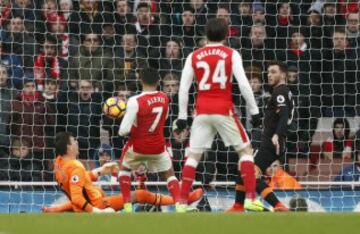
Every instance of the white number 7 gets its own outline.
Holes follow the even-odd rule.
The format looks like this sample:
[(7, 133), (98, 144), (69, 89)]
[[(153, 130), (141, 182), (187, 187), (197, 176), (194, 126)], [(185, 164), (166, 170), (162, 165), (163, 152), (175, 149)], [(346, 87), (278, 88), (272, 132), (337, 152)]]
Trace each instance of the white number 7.
[(152, 113), (156, 113), (157, 114), (155, 119), (153, 123), (149, 129), (149, 132), (154, 132), (154, 131), (158, 125), (162, 114), (163, 112), (163, 107), (156, 107), (152, 109)]

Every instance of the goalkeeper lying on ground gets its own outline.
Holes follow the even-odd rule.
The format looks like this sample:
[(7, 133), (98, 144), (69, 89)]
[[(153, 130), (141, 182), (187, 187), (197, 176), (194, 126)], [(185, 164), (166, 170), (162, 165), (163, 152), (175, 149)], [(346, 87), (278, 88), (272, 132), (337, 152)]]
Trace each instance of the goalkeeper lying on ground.
[[(81, 162), (76, 159), (78, 155), (78, 142), (70, 133), (63, 132), (56, 134), (56, 140), (55, 145), (57, 157), (55, 161), (54, 170), (56, 180), (62, 191), (66, 194), (69, 199), (69, 202), (51, 207), (44, 207), (43, 212), (63, 212), (68, 211), (102, 213), (108, 213), (117, 211), (122, 209), (124, 204), (122, 195), (106, 196), (103, 190), (93, 185), (92, 182), (96, 180), (98, 176), (112, 173), (118, 170), (118, 166), (116, 162), (111, 163), (107, 163), (102, 166), (91, 171), (87, 171)], [(157, 205), (170, 205), (174, 204), (173, 198), (170, 196), (155, 194), (145, 190), (138, 190), (131, 193), (131, 201), (134, 203), (145, 203)], [(201, 190), (196, 190), (191, 194), (188, 201), (193, 202), (201, 198), (203, 191)]]

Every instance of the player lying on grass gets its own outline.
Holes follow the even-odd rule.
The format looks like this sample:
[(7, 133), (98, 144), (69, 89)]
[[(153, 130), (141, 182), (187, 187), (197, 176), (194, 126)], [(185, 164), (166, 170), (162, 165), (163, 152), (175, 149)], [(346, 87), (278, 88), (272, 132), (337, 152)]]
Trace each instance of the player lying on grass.
[[(55, 145), (57, 157), (55, 161), (54, 170), (56, 180), (62, 191), (66, 194), (69, 199), (69, 202), (51, 207), (44, 207), (43, 212), (61, 212), (68, 211), (102, 213), (111, 213), (123, 209), (124, 203), (122, 194), (111, 196), (106, 196), (103, 190), (93, 185), (92, 181), (95, 181), (98, 176), (112, 173), (118, 170), (118, 166), (117, 163), (107, 163), (102, 166), (91, 171), (87, 171), (81, 162), (76, 159), (79, 153), (77, 140), (69, 133), (65, 132), (61, 132), (56, 135)], [(172, 197), (158, 194), (155, 194), (145, 190), (137, 190), (131, 194), (131, 202), (138, 203), (145, 203), (157, 205), (171, 205), (175, 203)], [(201, 198), (203, 191), (201, 190), (196, 190), (191, 194), (192, 198), (192, 202)]]

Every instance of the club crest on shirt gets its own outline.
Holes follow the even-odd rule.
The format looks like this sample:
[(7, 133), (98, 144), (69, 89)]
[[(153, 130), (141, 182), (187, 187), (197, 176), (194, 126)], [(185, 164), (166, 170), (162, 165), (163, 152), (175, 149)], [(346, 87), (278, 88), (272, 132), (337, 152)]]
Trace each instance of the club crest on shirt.
[(280, 103), (284, 103), (285, 101), (285, 99), (283, 95), (279, 95), (278, 97), (277, 95), (277, 102)]
[(79, 182), (79, 177), (76, 175), (75, 175), (71, 177), (71, 181), (72, 183), (76, 183)]

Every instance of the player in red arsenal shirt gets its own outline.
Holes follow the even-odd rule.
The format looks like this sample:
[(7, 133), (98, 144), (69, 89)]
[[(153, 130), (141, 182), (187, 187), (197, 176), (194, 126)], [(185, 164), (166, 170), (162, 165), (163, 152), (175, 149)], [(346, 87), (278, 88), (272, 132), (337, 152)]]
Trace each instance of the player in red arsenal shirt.
[[(130, 133), (130, 137), (123, 151), (120, 161), (120, 169), (119, 176), (120, 186), (124, 200), (124, 212), (132, 212), (132, 206), (130, 194), (131, 186), (131, 171), (137, 168), (141, 165), (145, 165), (150, 172), (158, 172), (160, 176), (167, 179), (168, 189), (176, 204), (180, 199), (180, 193), (179, 182), (174, 173), (170, 156), (166, 149), (166, 144), (164, 134), (164, 124), (167, 117), (169, 100), (165, 93), (157, 91), (157, 87), (159, 83), (160, 77), (157, 71), (151, 68), (147, 68), (140, 71), (140, 79), (142, 86), (142, 94), (131, 97), (128, 101), (126, 113), (119, 129), (119, 135), (124, 136)], [(196, 190), (197, 195), (203, 191)]]
[(244, 181), (244, 188), (246, 192), (246, 196), (250, 201), (254, 201), (256, 197), (255, 186), (256, 182), (253, 155), (253, 151), (247, 134), (234, 110), (234, 106), (232, 98), (232, 77), (234, 76), (238, 83), (242, 95), (246, 101), (253, 119), (253, 127), (260, 125), (259, 111), (257, 106), (249, 83), (244, 71), (240, 54), (236, 51), (222, 44), (228, 34), (228, 26), (223, 19), (215, 18), (208, 21), (206, 28), (206, 34), (208, 42), (206, 46), (195, 51), (188, 56), (183, 69), (180, 86), (179, 97), (179, 116), (176, 122), (178, 131), (181, 131), (187, 127), (188, 100), (190, 87), (195, 76), (197, 86), (197, 94), (195, 114), (194, 120), (191, 128), (189, 156), (185, 163), (182, 173), (181, 204), (179, 212), (185, 212), (189, 193), (193, 183), (198, 163), (201, 159), (204, 150), (211, 147), (214, 138), (217, 132), (227, 146), (232, 145), (239, 155), (239, 170)]

